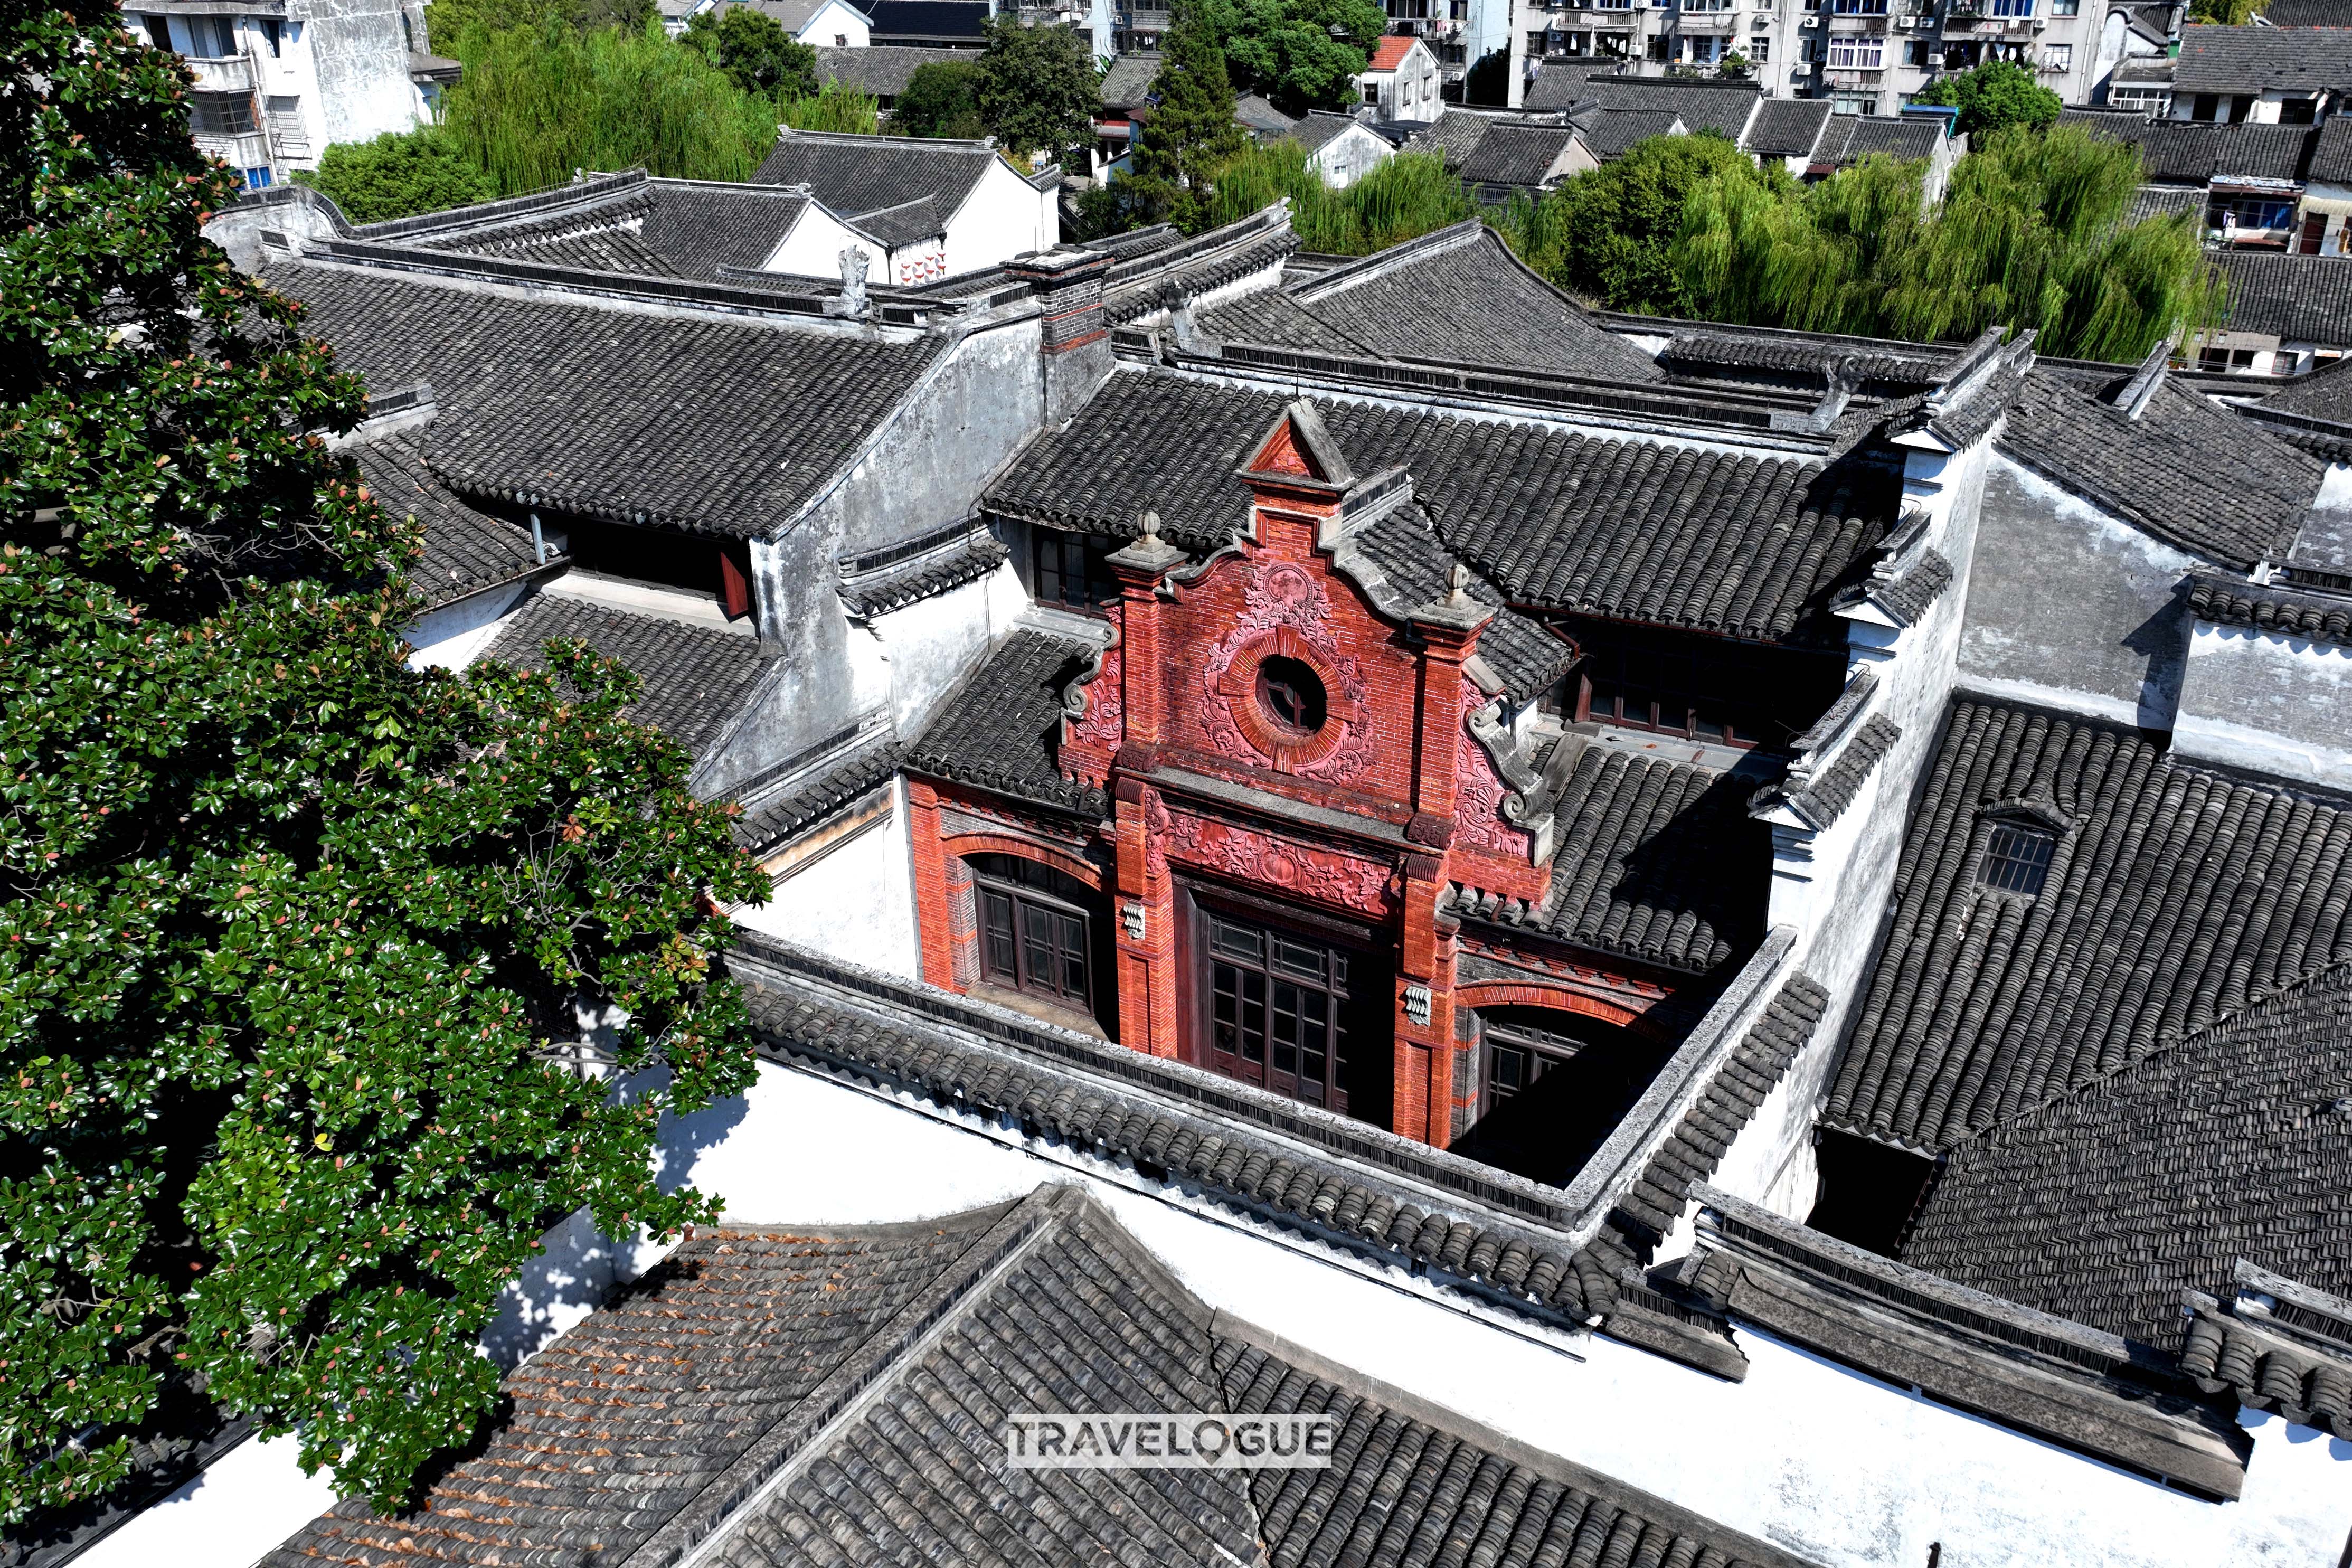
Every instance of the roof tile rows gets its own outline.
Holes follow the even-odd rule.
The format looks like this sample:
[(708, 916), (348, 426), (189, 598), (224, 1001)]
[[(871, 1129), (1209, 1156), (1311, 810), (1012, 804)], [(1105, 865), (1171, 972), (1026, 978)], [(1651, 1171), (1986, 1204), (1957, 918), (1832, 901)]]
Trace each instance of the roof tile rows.
[(2352, 1290), (2352, 963), (2339, 963), (2050, 1103), (1958, 1143), (1935, 1183), (1902, 1253), (1906, 1262), (1977, 1289), (2160, 1348), (2179, 1349), (2188, 1327), (2181, 1306), (2185, 1290), (2228, 1295), (2238, 1258), (2330, 1293)]
[(1668, 111), (1680, 119), (1692, 134), (1710, 132), (1738, 142), (1764, 96), (1760, 84), (1751, 81), (1703, 79), (1664, 79), (1656, 78), (1597, 76), (1588, 79), (1585, 104), (1602, 110)]
[(1021, 626), (1009, 637), (943, 705), (908, 756), (909, 768), (1100, 820), (1108, 809), (1103, 791), (1063, 775), (1057, 763), (1064, 689), (1076, 676), (1092, 647), (1032, 627)]
[[(1530, 425), (1476, 422), (1422, 411), (1324, 402), (1317, 409), (1358, 473), (1404, 465), (1443, 542), (1522, 605), (1705, 629), (1756, 639), (1787, 639), (1806, 629), (1832, 591), (1884, 537), (1900, 497), (1891, 474), (1865, 466), (1711, 454), (1656, 443), (1605, 441)], [(1163, 533), (1192, 547), (1219, 542), (1244, 520), (1248, 494), (1234, 472), (1284, 405), (1283, 397), (1147, 371), (1118, 374), (1067, 426), (1034, 441), (986, 497), (991, 510), (1076, 529), (1131, 535), (1143, 510), (1160, 513)]]
[(1809, 155), (1819, 142), (1834, 107), (1833, 100), (1769, 98), (1759, 104), (1747, 132), (1745, 150), (1759, 155), (1786, 157)]
[(580, 639), (594, 653), (622, 662), (639, 679), (640, 691), (626, 715), (667, 735), (691, 753), (698, 753), (723, 733), (775, 660), (753, 637), (617, 610), (569, 596), (542, 592), (519, 611), (484, 651), (482, 658), (526, 669), (545, 669), (544, 645), (551, 640)]
[[(2176, 764), (2137, 731), (2006, 704), (1958, 700), (1906, 837), (1885, 942), (1823, 1109), (1825, 1121), (1937, 1152), (2144, 1057), (2352, 955), (2352, 811), (2301, 795)], [(2070, 826), (2058, 837), (2038, 897), (1993, 890), (1978, 874), (1996, 819), (2014, 805)]]
[(2199, 620), (2220, 626), (2237, 626), (2288, 637), (2352, 645), (2352, 599), (2336, 595), (2301, 591), (2280, 584), (2259, 584), (2202, 573), (2190, 579), (2189, 606)]
[(761, 268), (808, 205), (803, 196), (767, 187), (695, 181), (654, 179), (620, 187), (604, 200), (551, 211), (525, 221), (447, 233), (412, 233), (407, 242), (431, 248), (497, 256), (600, 271), (617, 271), (718, 280), (722, 268)]
[(774, 185), (806, 185), (826, 207), (854, 221), (864, 215), (929, 196), (935, 200), (941, 222), (956, 213), (1000, 156), (984, 142), (785, 131), (753, 176), (755, 183)]
[[(394, 435), (360, 445), (352, 452), (372, 497), (384, 512), (394, 518), (412, 518), (424, 529), (423, 553), (410, 567), (410, 580), (428, 609), (530, 574), (541, 565), (528, 529), (467, 507), (437, 481), (411, 437)], [(562, 552), (550, 551), (549, 561), (562, 561)]]
[(334, 346), (340, 364), (383, 386), (433, 382), (439, 416), (418, 440), (436, 477), (457, 493), (530, 497), (539, 508), (743, 537), (761, 537), (786, 521), (908, 391), (942, 348), (939, 342), (869, 340), (725, 318), (632, 314), (553, 299), (525, 299), (356, 270), (289, 263), (270, 268), (271, 283), (307, 306), (306, 330)]
[(977, 64), (977, 58), (971, 50), (903, 46), (876, 46), (865, 47), (822, 47), (815, 49), (819, 76), (824, 81), (846, 86), (878, 98), (893, 99), (904, 93), (915, 71), (929, 64)]
[(1747, 815), (1748, 784), (1710, 769), (1593, 742), (1583, 749), (1553, 810), (1559, 844), (1544, 903), (1538, 907), (1458, 889), (1452, 907), (1465, 919), (1536, 930), (1575, 945), (1688, 973), (1708, 973), (1752, 949), (1763, 931), (1769, 856), (1769, 833)]
[(2138, 418), (2067, 385), (2044, 371), (2028, 375), (1999, 441), (2001, 451), (2028, 464), (2053, 482), (2096, 501), (2166, 542), (2211, 561), (2247, 569), (2259, 560), (2277, 558), (2317, 490), (2323, 466), (2318, 461), (2179, 384), (2159, 386)]
[(2177, 93), (2259, 94), (2267, 90), (2314, 92), (2352, 87), (2352, 35), (2331, 29), (2288, 29), (2261, 26), (2205, 26), (2183, 27), (2175, 77)]
[(2252, 251), (2222, 251), (2215, 258), (2228, 284), (2228, 330), (2269, 334), (2284, 340), (2352, 349), (2352, 258), (2273, 254)]
[(1905, 161), (1931, 158), (1945, 138), (1940, 120), (1836, 114), (1830, 119), (1821, 139), (1811, 152), (1812, 164), (1843, 167), (1877, 153)]

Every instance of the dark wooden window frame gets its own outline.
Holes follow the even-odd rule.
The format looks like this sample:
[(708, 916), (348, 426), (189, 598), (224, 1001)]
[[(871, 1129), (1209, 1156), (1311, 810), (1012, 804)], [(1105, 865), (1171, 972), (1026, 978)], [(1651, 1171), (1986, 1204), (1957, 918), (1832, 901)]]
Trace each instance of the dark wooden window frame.
[(1036, 602), (1087, 613), (1100, 613), (1118, 598), (1118, 583), (1103, 563), (1105, 557), (1121, 547), (1122, 542), (1103, 534), (1072, 532), (1033, 524), (1031, 528), (1031, 594)]
[[(1588, 1046), (1564, 1035), (1550, 1037), (1505, 1022), (1491, 1021), (1482, 1016), (1479, 1021), (1477, 1115), (1482, 1118), (1493, 1111), (1497, 1105), (1531, 1087), (1548, 1069), (1567, 1064)], [(1498, 1058), (1517, 1056), (1524, 1065), (1523, 1070), (1508, 1072)]]
[[(1391, 1030), (1384, 1026), (1392, 1011), (1391, 936), (1384, 929), (1228, 888), (1184, 879), (1179, 881), (1178, 966), (1188, 992), (1182, 1047), (1187, 1060), (1212, 1071), (1344, 1114), (1353, 1115), (1386, 1127), (1393, 1071)], [(1297, 1093), (1274, 1083), (1271, 1059), (1255, 1074), (1216, 1047), (1215, 950), (1211, 921), (1220, 919), (1346, 956), (1348, 998), (1356, 1010), (1353, 1038), (1344, 1043), (1354, 1051), (1331, 1051), (1322, 1083), (1324, 1099)], [(1351, 1092), (1340, 1072), (1350, 1062), (1359, 1079)], [(1379, 1104), (1357, 1103), (1376, 1081)]]
[[(1022, 868), (1037, 868), (1034, 877), (1015, 875), (967, 861), (972, 879), (979, 977), (988, 984), (1091, 1015), (1097, 994), (1096, 910), (1045, 884), (1050, 876), (1068, 877), (1050, 867), (1018, 857), (996, 857)], [(1077, 984), (1072, 988), (1067, 966), (1074, 957), (1077, 966)], [(1041, 953), (1049, 973), (1037, 973)]]

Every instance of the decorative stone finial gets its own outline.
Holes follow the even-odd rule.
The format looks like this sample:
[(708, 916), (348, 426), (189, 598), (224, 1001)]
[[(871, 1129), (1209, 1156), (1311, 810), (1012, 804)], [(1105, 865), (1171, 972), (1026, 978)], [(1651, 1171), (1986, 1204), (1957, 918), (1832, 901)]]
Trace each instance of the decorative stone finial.
[(1451, 569), (1449, 575), (1449, 589), (1447, 603), (1459, 605), (1466, 600), (1471, 574), (1466, 565), (1457, 561)]
[(1139, 522), (1141, 538), (1145, 541), (1157, 543), (1159, 536), (1160, 518), (1156, 510), (1147, 510), (1140, 514)]
[(843, 249), (839, 256), (845, 308), (848, 314), (862, 315), (867, 308), (866, 282), (869, 260), (862, 247)]

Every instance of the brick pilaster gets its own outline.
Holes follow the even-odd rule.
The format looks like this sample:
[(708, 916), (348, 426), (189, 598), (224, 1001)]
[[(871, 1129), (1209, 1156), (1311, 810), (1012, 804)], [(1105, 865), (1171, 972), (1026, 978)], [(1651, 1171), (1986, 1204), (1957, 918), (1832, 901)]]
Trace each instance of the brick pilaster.
[(945, 989), (957, 989), (954, 964), (956, 941), (936, 788), (925, 781), (909, 778), (906, 784), (908, 816), (908, 837), (914, 884), (922, 977), (926, 983)]

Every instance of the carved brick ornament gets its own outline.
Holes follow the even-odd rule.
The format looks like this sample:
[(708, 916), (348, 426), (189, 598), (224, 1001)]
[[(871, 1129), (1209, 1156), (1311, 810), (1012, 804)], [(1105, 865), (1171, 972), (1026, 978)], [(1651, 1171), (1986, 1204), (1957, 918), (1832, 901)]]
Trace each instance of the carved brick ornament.
[(1386, 915), (1391, 878), (1391, 868), (1380, 863), (1286, 843), (1176, 812), (1170, 816), (1169, 837), (1173, 852), (1182, 860), (1241, 881), (1304, 896), (1377, 916)]
[[(1289, 773), (1341, 783), (1363, 772), (1372, 761), (1371, 733), (1365, 709), (1365, 691), (1357, 660), (1342, 655), (1328, 629), (1329, 605), (1323, 586), (1307, 569), (1293, 562), (1272, 562), (1255, 570), (1246, 590), (1247, 609), (1207, 659), (1203, 672), (1203, 724), (1213, 740), (1229, 754)], [(1307, 667), (1322, 685), (1322, 722), (1310, 730), (1286, 723), (1260, 700), (1262, 668), (1269, 658), (1290, 659)]]

